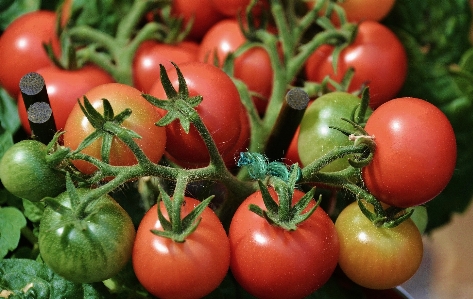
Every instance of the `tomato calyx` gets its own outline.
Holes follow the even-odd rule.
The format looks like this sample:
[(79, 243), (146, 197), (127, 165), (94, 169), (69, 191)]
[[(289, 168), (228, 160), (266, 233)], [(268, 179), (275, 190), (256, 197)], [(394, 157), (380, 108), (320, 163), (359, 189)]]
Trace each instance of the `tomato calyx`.
[[(161, 230), (152, 229), (151, 232), (155, 235), (171, 239), (176, 242), (180, 243), (185, 242), (185, 239), (196, 230), (201, 220), (200, 216), (210, 202), (214, 197), (213, 195), (206, 198), (199, 204), (187, 215), (183, 218), (181, 218), (181, 208), (185, 203), (184, 189), (187, 183), (187, 176), (182, 172), (177, 179), (176, 188), (174, 191), (172, 199), (159, 184), (158, 186), (160, 193), (157, 200), (157, 208), (158, 218), (163, 229)], [(160, 205), (160, 200), (162, 200), (170, 219), (166, 219), (161, 210)]]
[(274, 200), (270, 194), (267, 186), (259, 179), (258, 183), (266, 210), (254, 204), (249, 204), (249, 210), (266, 219), (271, 224), (282, 228), (289, 231), (296, 230), (298, 225), (308, 219), (315, 211), (319, 205), (321, 200), (321, 195), (316, 204), (308, 211), (304, 212), (313, 198), (315, 191), (315, 187), (305, 194), (296, 204), (292, 205), (292, 200), (296, 184), (300, 177), (300, 170), (296, 162), (292, 168), (287, 182), (286, 181), (276, 176), (269, 177), (269, 183), (275, 190), (278, 197), (278, 203)]

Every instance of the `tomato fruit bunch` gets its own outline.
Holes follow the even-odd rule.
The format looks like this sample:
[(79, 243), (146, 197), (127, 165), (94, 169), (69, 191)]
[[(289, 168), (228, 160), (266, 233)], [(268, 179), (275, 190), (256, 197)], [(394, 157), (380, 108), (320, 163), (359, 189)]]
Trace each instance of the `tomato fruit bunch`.
[[(417, 98), (395, 98), (407, 77), (407, 54), (397, 36), (380, 22), (394, 4), (390, 0), (369, 11), (358, 1), (308, 1), (304, 3), (273, 1), (151, 1), (117, 2), (117, 13), (97, 25), (84, 13), (93, 8), (84, 3), (66, 0), (58, 13), (35, 12), (18, 19), (0, 36), (0, 61), (17, 50), (22, 60), (34, 59), (34, 63), (18, 63), (11, 75), (0, 71), (0, 84), (16, 101), (24, 132), (30, 136), (8, 148), (0, 162), (0, 178), (6, 190), (42, 211), (41, 216), (27, 224), (37, 229), (37, 247), (44, 264), (67, 281), (86, 284), (104, 281), (109, 290), (129, 297), (200, 298), (248, 293), (258, 298), (305, 298), (339, 277), (337, 267), (358, 286), (373, 289), (393, 288), (409, 279), (417, 270), (422, 259), (422, 235), (410, 217), (416, 207), (428, 203), (446, 187), (454, 172), (456, 160), (456, 136), (446, 116), (436, 106)], [(14, 83), (29, 71), (43, 76), (58, 133), (47, 146), (34, 139), (42, 131), (34, 128), (24, 103), (25, 92), (17, 90)], [(32, 52), (24, 54), (13, 47), (26, 32), (42, 41), (31, 41)], [(52, 41), (46, 56), (43, 52), (41, 42)], [(228, 283), (236, 294), (223, 294)], [(276, 148), (283, 150), (276, 158), (269, 154)], [(41, 20), (47, 32), (37, 32)], [(104, 1), (103, 10), (111, 8)]]

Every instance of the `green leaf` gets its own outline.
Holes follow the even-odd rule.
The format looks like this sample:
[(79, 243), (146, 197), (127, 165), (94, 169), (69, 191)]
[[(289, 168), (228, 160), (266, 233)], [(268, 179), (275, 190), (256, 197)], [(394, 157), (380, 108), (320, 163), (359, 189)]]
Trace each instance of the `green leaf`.
[(62, 278), (45, 265), (37, 261), (28, 259), (6, 259), (0, 262), (0, 286), (5, 294), (11, 293), (10, 298), (58, 299), (69, 298), (81, 299), (80, 298), (94, 299), (113, 298), (104, 287), (102, 283), (92, 284), (76, 284)]
[(18, 245), (20, 239), (21, 233), (21, 229), (26, 226), (26, 219), (21, 211), (14, 207), (4, 207), (0, 209), (0, 260), (4, 258), (7, 255), (9, 251), (13, 251)]
[(34, 223), (38, 223), (40, 220), (43, 214), (45, 206), (44, 202), (38, 201), (40, 202), (32, 202), (29, 200), (23, 199), (24, 214), (27, 219)]

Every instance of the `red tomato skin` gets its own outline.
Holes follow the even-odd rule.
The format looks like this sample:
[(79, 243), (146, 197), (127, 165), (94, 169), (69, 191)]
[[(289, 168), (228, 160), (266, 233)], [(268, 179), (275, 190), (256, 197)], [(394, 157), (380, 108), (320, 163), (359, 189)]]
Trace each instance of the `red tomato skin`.
[[(260, 113), (264, 113), (268, 100), (271, 95), (273, 78), (273, 72), (271, 62), (269, 55), (263, 47), (253, 47), (235, 59), (234, 64), (234, 77), (243, 81), (251, 92), (258, 94), (252, 97), (257, 109)], [(235, 51), (246, 42), (246, 40), (236, 19), (224, 19), (210, 28), (201, 41), (198, 56), (199, 61), (213, 64), (216, 58), (220, 66), (222, 66), (227, 55)]]
[(162, 64), (167, 69), (174, 67), (171, 62), (173, 62), (179, 65), (186, 62), (197, 61), (197, 50), (198, 46), (196, 43), (194, 48), (189, 45), (185, 45), (177, 44), (175, 45), (159, 43), (154, 41), (146, 41), (141, 44), (136, 53), (133, 64), (133, 81), (135, 87), (145, 93), (148, 93), (155, 82), (159, 80), (160, 74), (160, 69), (159, 65)]
[[(230, 270), (240, 285), (251, 294), (259, 298), (282, 298), (286, 299), (295, 298), (304, 298), (326, 283), (337, 265), (339, 252), (339, 240), (333, 223), (326, 213), (319, 207), (310, 218), (298, 226), (295, 231), (287, 231), (283, 229), (269, 224), (266, 220), (247, 209), (249, 204), (255, 204), (263, 208), (265, 207), (259, 190), (248, 197), (237, 210), (230, 225), (229, 235), (231, 250)], [(294, 202), (299, 200), (304, 194), (296, 189), (293, 199)], [(277, 200), (275, 191), (270, 188), (270, 194)], [(313, 207), (312, 202), (308, 207)]]
[[(154, 125), (162, 117), (158, 110), (143, 98), (140, 91), (128, 85), (117, 83), (110, 83), (97, 86), (88, 91), (85, 95), (94, 107), (101, 113), (103, 113), (103, 103), (102, 99), (105, 98), (110, 102), (114, 111), (115, 115), (130, 107), (133, 111), (130, 117), (125, 120), (122, 125), (132, 130), (142, 137), (134, 140), (152, 162), (157, 163), (161, 158), (164, 152), (166, 143), (166, 132), (165, 128)], [(80, 108), (77, 102), (67, 119), (64, 131), (64, 146), (68, 147), (75, 150), (82, 141), (95, 130), (91, 125)], [(114, 137), (110, 155), (110, 165), (136, 165), (137, 161), (131, 150), (121, 141)], [(101, 159), (101, 139), (94, 142), (83, 150), (81, 152), (92, 156)], [(73, 163), (82, 173), (89, 174), (93, 173), (97, 169), (94, 165), (82, 160), (74, 160)]]
[(0, 37), (0, 60), (2, 64), (0, 72), (0, 84), (15, 100), (20, 92), (19, 83), (21, 78), (26, 74), (52, 64), (46, 52), (43, 47), (43, 43), (53, 42), (55, 52), (59, 54), (59, 42), (55, 34), (55, 26), (56, 16), (55, 12), (39, 10), (22, 15), (16, 19), (8, 26)]
[(171, 7), (172, 14), (175, 16), (182, 17), (184, 20), (184, 24), (186, 24), (193, 19), (193, 24), (188, 36), (190, 40), (200, 41), (202, 37), (212, 25), (216, 23), (224, 17), (224, 16), (215, 9), (212, 4), (212, 0), (195, 0), (191, 1), (187, 0), (173, 0)]
[(453, 174), (456, 162), (456, 141), (453, 129), (446, 116), (434, 105), (426, 101), (415, 98), (397, 98), (384, 104), (374, 111), (368, 120), (365, 129), (369, 134), (375, 136), (376, 147), (373, 159), (370, 164), (362, 169), (362, 174), (365, 185), (372, 194), (381, 201), (390, 205), (404, 208), (422, 204), (430, 200), (436, 196), (445, 188)]
[(293, 164), (298, 163), (299, 166), (303, 166), (302, 165), (298, 151), (298, 139), (300, 130), (300, 126), (299, 126), (296, 131), (287, 151), (285, 155), (285, 163), (291, 165), (289, 164)]
[[(198, 62), (184, 63), (179, 67), (185, 78), (190, 96), (202, 95), (203, 100), (196, 108), (203, 121), (216, 143), (218, 150), (225, 160), (235, 155), (233, 150), (239, 139), (249, 139), (249, 130), (243, 129), (247, 125), (242, 123), (243, 118), (239, 115), (243, 108), (238, 91), (229, 76), (219, 68), (209, 64)], [(166, 126), (168, 140), (165, 154), (172, 160), (183, 167), (194, 168), (209, 165), (209, 154), (204, 142), (193, 125), (187, 135), (177, 120)], [(160, 99), (167, 99), (160, 80), (151, 89), (150, 94)], [(168, 75), (175, 89), (179, 89), (176, 69), (168, 70)], [(166, 111), (159, 109), (163, 116)], [(246, 138), (242, 138), (241, 134), (245, 134)]]
[[(345, 11), (347, 20), (350, 22), (356, 23), (369, 20), (376, 21), (380, 21), (385, 18), (391, 10), (394, 5), (395, 0), (385, 0), (381, 1), (375, 0), (347, 0), (338, 3)], [(340, 21), (334, 12), (331, 19), (336, 24), (340, 24)], [(312, 1), (307, 2), (308, 8), (311, 9), (314, 7), (316, 1), (312, 0)], [(322, 13), (326, 12), (323, 8)]]
[[(70, 112), (79, 99), (88, 91), (94, 87), (103, 84), (115, 82), (114, 79), (107, 73), (101, 69), (93, 65), (87, 65), (80, 69), (74, 70), (67, 70), (61, 69), (53, 65), (36, 70), (43, 77), (52, 109), (57, 130), (63, 130)], [(24, 129), (27, 133), (31, 134), (31, 130), (29, 124), (26, 109), (20, 92), (18, 99), (18, 110), (21, 122)]]
[[(178, 243), (166, 238), (157, 236), (150, 232), (151, 229), (162, 230), (161, 224), (157, 217), (157, 205), (154, 205), (144, 216), (138, 228), (132, 255), (133, 268), (139, 281), (151, 294), (162, 299), (171, 298), (192, 299), (202, 298), (218, 287), (228, 271), (230, 260), (230, 248), (228, 238), (224, 229), (218, 218), (210, 208), (206, 208), (201, 216), (201, 221), (195, 231), (186, 238), (185, 242)], [(185, 204), (181, 209), (182, 217), (186, 216), (200, 201), (185, 196)], [(168, 214), (162, 201), (159, 206), (164, 215), (168, 220)]]
[(404, 83), (407, 75), (407, 54), (402, 44), (395, 34), (388, 28), (378, 22), (372, 21), (360, 22), (357, 35), (353, 43), (342, 51), (339, 57), (337, 70), (335, 73), (332, 66), (332, 57), (333, 47), (328, 45), (323, 45), (315, 51), (311, 55), (307, 61), (305, 70), (307, 79), (311, 81), (320, 82), (328, 75), (337, 82), (340, 82), (347, 69), (354, 66), (355, 74), (350, 84), (348, 91), (351, 92), (359, 89), (363, 84), (367, 84), (370, 88), (370, 108), (375, 109), (380, 105), (396, 96)]

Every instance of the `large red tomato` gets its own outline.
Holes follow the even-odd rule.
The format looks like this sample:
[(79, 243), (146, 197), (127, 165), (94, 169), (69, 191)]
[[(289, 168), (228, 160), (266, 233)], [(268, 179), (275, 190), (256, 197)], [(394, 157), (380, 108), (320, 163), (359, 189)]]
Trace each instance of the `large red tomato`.
[(164, 65), (167, 69), (173, 67), (171, 61), (179, 65), (183, 63), (197, 60), (198, 44), (187, 42), (175, 45), (159, 43), (154, 41), (146, 41), (141, 44), (136, 53), (133, 64), (133, 76), (134, 86), (141, 91), (147, 94), (155, 82), (159, 80), (160, 70), (159, 64)]
[[(54, 117), (55, 123), (58, 130), (64, 129), (66, 121), (70, 112), (79, 99), (88, 91), (94, 87), (102, 84), (114, 82), (114, 79), (107, 73), (101, 69), (93, 65), (87, 65), (80, 69), (74, 70), (67, 70), (61, 69), (55, 66), (49, 66), (36, 70), (44, 79)], [(29, 133), (31, 133), (24, 102), (21, 93), (19, 93), (18, 108), (19, 114), (23, 128)]]
[[(234, 164), (235, 146), (240, 142), (249, 140), (248, 119), (244, 112), (238, 91), (230, 77), (219, 68), (209, 64), (198, 62), (185, 63), (179, 67), (186, 81), (190, 96), (202, 95), (203, 100), (196, 109), (213, 138), (221, 155), (227, 163)], [(191, 126), (187, 135), (177, 120), (166, 126), (168, 140), (166, 150), (167, 155), (178, 164), (185, 167), (195, 167), (204, 166), (209, 163), (209, 154), (204, 142), (195, 127)], [(160, 80), (151, 89), (150, 94), (160, 99), (167, 99)], [(168, 70), (168, 77), (177, 91), (179, 85), (176, 69)], [(163, 114), (167, 111), (160, 110)]]
[[(201, 215), (201, 220), (196, 230), (187, 237), (184, 242), (176, 242), (171, 239), (155, 235), (151, 230), (163, 230), (162, 225), (158, 218), (157, 205), (154, 205), (144, 216), (138, 228), (134, 245), (132, 256), (133, 267), (136, 275), (141, 284), (153, 295), (163, 299), (170, 298), (202, 298), (218, 287), (228, 271), (230, 259), (230, 246), (226, 233), (219, 219), (211, 209), (207, 207)], [(187, 216), (200, 202), (193, 198), (185, 197), (181, 210), (182, 217)], [(169, 219), (168, 213), (163, 202), (160, 202), (160, 208), (165, 218)]]
[(55, 33), (55, 29), (56, 13), (49, 11), (43, 11), (41, 10), (28, 13), (21, 16), (14, 20), (6, 29), (0, 37), (0, 60), (1, 64), (0, 73), (0, 85), (8, 92), (10, 96), (16, 99), (20, 91), (19, 86), (20, 79), (27, 73), (36, 71), (40, 68), (51, 65), (51, 61), (43, 47), (43, 43), (54, 42), (56, 52), (59, 52), (59, 42)]
[(370, 106), (374, 109), (383, 103), (394, 98), (401, 88), (405, 80), (407, 73), (407, 58), (405, 50), (402, 44), (395, 34), (388, 28), (378, 22), (372, 21), (365, 21), (360, 24), (358, 28), (358, 33), (353, 43), (342, 51), (339, 57), (337, 70), (335, 71), (332, 64), (333, 58), (333, 46), (324, 45), (316, 50), (309, 58), (306, 64), (306, 75), (308, 80), (319, 82), (323, 80), (327, 75), (336, 81), (340, 82), (346, 71), (352, 66), (355, 70), (355, 74), (349, 87), (349, 92), (357, 90), (366, 83), (370, 88)]
[[(102, 99), (107, 99), (110, 103), (114, 111), (115, 115), (128, 108), (132, 109), (132, 114), (121, 124), (126, 128), (132, 130), (142, 137), (134, 140), (149, 159), (155, 163), (159, 162), (164, 152), (166, 141), (166, 132), (164, 128), (154, 125), (161, 118), (161, 114), (147, 101), (142, 97), (140, 91), (130, 86), (118, 83), (101, 84), (88, 91), (85, 95), (95, 109), (103, 114), (103, 103)], [(72, 110), (68, 118), (65, 126), (64, 141), (64, 145), (74, 150), (89, 135), (95, 130), (85, 116), (77, 103)], [(110, 154), (110, 165), (133, 165), (137, 163), (136, 157), (130, 149), (121, 141), (116, 137), (114, 137), (112, 143)], [(100, 138), (84, 149), (82, 152), (98, 159), (101, 159), (101, 151), (102, 139)], [(81, 172), (88, 174), (92, 173), (97, 169), (94, 165), (82, 160), (74, 160), (73, 163)]]
[(362, 169), (362, 174), (364, 182), (369, 191), (381, 201), (392, 206), (407, 207), (423, 204), (436, 196), (445, 188), (452, 176), (456, 165), (456, 141), (454, 131), (447, 117), (434, 105), (426, 101), (415, 98), (397, 98), (384, 104), (374, 111), (368, 120), (365, 129), (369, 134), (374, 136), (376, 147), (373, 158), (370, 164)]
[[(229, 235), (231, 250), (231, 259), (230, 266), (232, 273), (240, 285), (251, 294), (259, 298), (282, 298), (286, 299), (295, 298), (304, 298), (326, 283), (337, 265), (339, 253), (339, 240), (333, 223), (327, 214), (319, 206), (308, 219), (297, 226), (296, 230), (290, 231), (271, 224), (265, 219), (250, 211), (248, 207), (252, 203), (265, 210), (261, 192), (257, 191), (246, 199), (236, 211), (230, 224)], [(294, 205), (305, 194), (300, 191), (296, 190), (292, 199)], [(274, 189), (270, 188), (270, 194), (277, 201), (279, 200)], [(309, 204), (308, 210), (314, 206), (315, 202)]]

